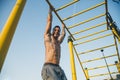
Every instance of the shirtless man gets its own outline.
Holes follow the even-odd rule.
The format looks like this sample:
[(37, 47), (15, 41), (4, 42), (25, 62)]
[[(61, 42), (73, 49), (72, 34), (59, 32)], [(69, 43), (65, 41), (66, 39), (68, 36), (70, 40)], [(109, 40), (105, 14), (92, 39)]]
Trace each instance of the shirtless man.
[(47, 23), (46, 28), (44, 35), (45, 52), (45, 64), (43, 65), (42, 74), (41, 73), (43, 80), (67, 80), (67, 79), (64, 72), (59, 65), (60, 61), (61, 52), (61, 48), (60, 46), (63, 41), (64, 38), (66, 33), (65, 32), (65, 27), (66, 26), (62, 25), (62, 31), (60, 35), (60, 28), (59, 26), (55, 26), (53, 29), (53, 31), (51, 34), (52, 19), (52, 10), (54, 9), (50, 8), (49, 11), (47, 19)]

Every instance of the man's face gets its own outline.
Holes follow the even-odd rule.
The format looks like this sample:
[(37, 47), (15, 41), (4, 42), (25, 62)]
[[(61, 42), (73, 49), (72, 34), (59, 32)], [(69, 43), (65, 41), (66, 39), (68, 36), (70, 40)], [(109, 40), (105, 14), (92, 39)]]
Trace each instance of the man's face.
[(57, 26), (54, 30), (53, 34), (54, 38), (58, 38), (60, 34), (60, 30)]

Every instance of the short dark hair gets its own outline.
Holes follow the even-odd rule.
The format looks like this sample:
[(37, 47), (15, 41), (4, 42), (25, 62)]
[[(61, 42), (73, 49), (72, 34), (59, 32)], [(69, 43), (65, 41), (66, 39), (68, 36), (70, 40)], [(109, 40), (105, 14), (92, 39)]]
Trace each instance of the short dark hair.
[(53, 29), (54, 32), (55, 28), (59, 28), (61, 32), (61, 29), (59, 25), (56, 25)]

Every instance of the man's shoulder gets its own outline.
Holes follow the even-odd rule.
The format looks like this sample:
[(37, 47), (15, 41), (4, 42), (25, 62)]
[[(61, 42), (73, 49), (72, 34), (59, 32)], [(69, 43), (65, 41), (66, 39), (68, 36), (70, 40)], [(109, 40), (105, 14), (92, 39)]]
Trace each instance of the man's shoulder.
[(45, 34), (44, 37), (44, 41), (51, 41), (51, 39), (52, 35), (50, 34)]

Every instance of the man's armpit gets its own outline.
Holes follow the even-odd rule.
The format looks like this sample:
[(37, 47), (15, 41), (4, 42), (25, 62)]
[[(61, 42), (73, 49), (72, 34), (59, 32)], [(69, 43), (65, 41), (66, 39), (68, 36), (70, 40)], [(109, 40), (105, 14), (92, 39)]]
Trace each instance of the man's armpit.
[(46, 34), (45, 36), (44, 34), (44, 40), (47, 41), (51, 41), (51, 35), (50, 34)]

